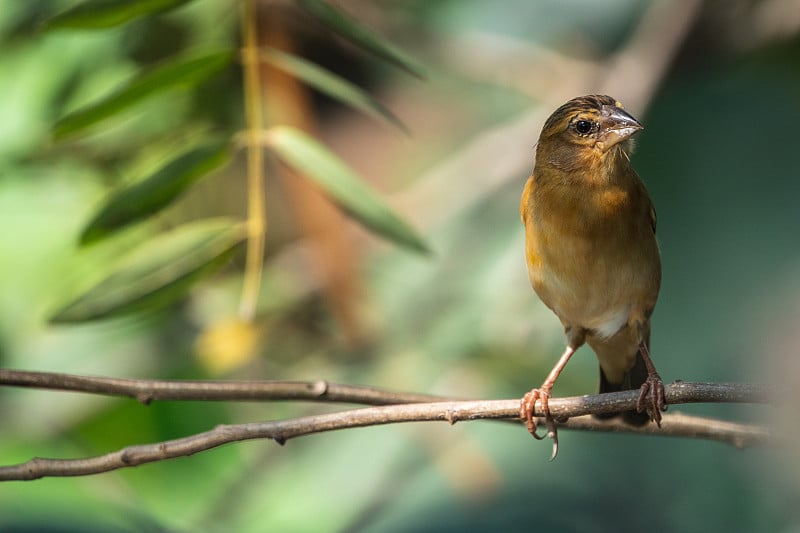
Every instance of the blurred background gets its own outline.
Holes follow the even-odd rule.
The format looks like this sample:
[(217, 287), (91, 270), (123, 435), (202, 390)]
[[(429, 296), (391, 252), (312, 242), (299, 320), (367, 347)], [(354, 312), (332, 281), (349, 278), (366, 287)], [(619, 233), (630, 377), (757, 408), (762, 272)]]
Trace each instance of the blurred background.
[[(314, 61), (366, 89), (405, 123), (409, 135), (362, 115), (265, 65), (263, 98), (269, 123), (289, 123), (312, 133), (361, 174), (429, 243), (431, 255), (415, 254), (380, 240), (346, 217), (307, 182), (270, 160), (266, 166), (267, 242), (261, 293), (254, 322), (237, 319), (244, 253), (167, 309), (78, 325), (51, 325), (52, 313), (100, 277), (108, 262), (131, 244), (184, 221), (222, 215), (245, 219), (247, 198), (244, 152), (194, 187), (157, 219), (91, 248), (78, 248), (77, 237), (110, 190), (162, 162), (200, 133), (240, 131), (244, 126), (241, 69), (233, 66), (194, 89), (162, 94), (77, 138), (55, 143), (50, 132), (57, 119), (117, 87), (136, 73), (180, 51), (240, 46), (239, 9), (233, 0), (195, 0), (165, 13), (106, 30), (40, 31), (42, 21), (75, 5), (74, 1), (4, 2), (0, 22), (0, 363), (5, 368), (159, 379), (318, 379), (472, 398), (515, 398), (541, 382), (564, 347), (561, 326), (528, 286), (518, 205), (543, 120), (561, 103), (582, 93), (610, 93), (645, 124), (632, 160), (657, 205), (664, 280), (653, 323), (653, 357), (664, 381), (771, 382), (797, 391), (800, 313), (800, 164), (800, 1), (714, 1), (338, 0), (335, 4), (416, 59), (427, 72), (422, 80), (356, 49), (290, 1), (260, 2), (259, 29), (263, 42)], [(800, 531), (800, 463), (795, 448), (741, 450), (704, 441), (562, 431), (560, 458), (549, 464), (550, 445), (532, 440), (521, 426), (484, 422), (382, 426), (306, 437), (280, 447), (271, 442), (246, 442), (185, 458), (95, 476), (0, 484), (0, 529), (7, 531), (529, 531)], [(0, 392), (0, 463), (13, 464), (35, 457), (81, 457), (204, 431), (217, 424), (278, 419), (334, 410), (339, 407), (301, 403), (153, 403), (4, 387)], [(672, 410), (766, 424), (797, 438), (796, 408), (691, 405)], [(594, 393), (598, 382), (596, 358), (584, 347), (570, 363), (553, 392), (558, 396)]]

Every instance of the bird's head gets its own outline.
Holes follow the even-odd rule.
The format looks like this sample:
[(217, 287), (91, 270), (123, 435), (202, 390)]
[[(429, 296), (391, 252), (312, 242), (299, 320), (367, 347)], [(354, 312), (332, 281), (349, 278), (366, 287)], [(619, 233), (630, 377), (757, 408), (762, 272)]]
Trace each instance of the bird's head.
[(554, 111), (552, 115), (547, 119), (540, 136), (537, 149), (537, 162), (542, 158), (556, 167), (566, 170), (584, 168), (593, 162), (604, 162), (611, 155), (629, 155), (632, 149), (630, 137), (644, 128), (636, 119), (623, 109), (621, 104), (611, 97), (604, 95), (587, 95), (570, 100)]

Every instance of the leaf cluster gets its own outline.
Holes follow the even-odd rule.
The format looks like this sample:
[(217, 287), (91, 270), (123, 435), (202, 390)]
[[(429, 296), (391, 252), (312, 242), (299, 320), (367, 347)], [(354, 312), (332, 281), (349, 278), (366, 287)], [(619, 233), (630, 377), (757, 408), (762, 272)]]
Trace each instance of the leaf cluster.
[[(254, 135), (243, 136), (234, 131), (219, 132), (217, 127), (171, 159), (163, 162), (155, 170), (111, 191), (81, 232), (80, 247), (115, 238), (126, 228), (155, 220), (193, 186), (231, 163), (242, 138), (260, 140), (259, 149), (266, 149), (303, 178), (312, 180), (343, 212), (374, 233), (412, 251), (425, 254), (429, 247), (410, 225), (399, 216), (353, 169), (320, 142), (296, 128), (278, 124)], [(101, 281), (61, 307), (51, 318), (56, 322), (76, 322), (105, 318), (165, 306), (183, 297), (193, 285), (222, 267), (248, 235), (234, 218), (193, 221), (157, 234), (111, 265)], [(198, 92), (242, 59), (235, 51), (240, 45), (232, 42), (229, 47), (202, 52), (183, 50), (150, 68), (145, 68), (102, 97), (62, 116), (52, 127), (52, 138), (58, 142), (66, 142), (95, 131), (136, 111), (157, 95), (179, 91)], [(311, 87), (375, 119), (407, 133), (407, 128), (397, 116), (357, 85), (297, 55), (268, 47), (259, 50), (256, 59), (295, 77)], [(44, 31), (109, 31), (191, 5), (193, 0), (87, 0), (47, 20), (43, 25)], [(424, 69), (414, 60), (344, 12), (322, 0), (302, 0), (297, 3), (308, 17), (318, 20), (330, 30), (384, 62), (420, 78), (424, 76)]]

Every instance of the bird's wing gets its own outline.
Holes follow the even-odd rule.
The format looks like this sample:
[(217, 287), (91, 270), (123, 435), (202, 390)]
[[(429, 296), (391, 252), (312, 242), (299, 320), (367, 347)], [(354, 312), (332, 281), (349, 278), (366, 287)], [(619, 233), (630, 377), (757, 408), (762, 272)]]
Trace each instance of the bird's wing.
[(533, 191), (534, 185), (534, 177), (532, 174), (527, 181), (523, 190), (521, 198), (520, 207), (520, 214), (523, 224), (527, 223), (529, 199)]
[(653, 205), (651, 204), (649, 212), (650, 220), (652, 229), (654, 234), (656, 233), (657, 219), (657, 214), (655, 209)]

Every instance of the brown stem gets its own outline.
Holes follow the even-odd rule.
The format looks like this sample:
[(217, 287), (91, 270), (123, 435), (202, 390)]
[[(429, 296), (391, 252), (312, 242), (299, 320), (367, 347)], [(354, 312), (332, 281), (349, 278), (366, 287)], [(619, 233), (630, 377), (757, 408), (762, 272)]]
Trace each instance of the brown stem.
[[(452, 424), (461, 420), (514, 418), (518, 416), (519, 400), (506, 400), (459, 402), (443, 402), (372, 407), (281, 421), (218, 426), (212, 430), (187, 437), (152, 444), (129, 446), (117, 451), (98, 456), (80, 459), (58, 459), (34, 458), (22, 464), (0, 467), (0, 481), (38, 479), (44, 477), (59, 477), (95, 474), (193, 454), (233, 442), (256, 439), (272, 439), (282, 445), (290, 438), (336, 430), (403, 422), (446, 421)], [(741, 447), (763, 445), (770, 441), (770, 432), (761, 427), (672, 414), (664, 417), (664, 428), (656, 431), (648, 425), (643, 428), (583, 417), (561, 424), (565, 428), (638, 433), (656, 433), (664, 435), (711, 439)], [(568, 410), (567, 405), (585, 401), (588, 397), (553, 400), (553, 404), (561, 412)], [(629, 394), (628, 408), (635, 404), (635, 398)], [(571, 409), (577, 412), (587, 410), (584, 408)], [(676, 423), (673, 429), (671, 422), (674, 418)]]
[[(339, 384), (323, 380), (311, 381), (198, 381), (116, 378), (18, 370), (0, 369), (0, 385), (129, 397), (146, 404), (152, 401), (261, 401), (301, 400), (372, 405), (383, 405), (430, 402), (453, 399), (435, 395), (392, 391), (370, 387)], [(682, 403), (766, 403), (770, 401), (770, 389), (761, 385), (677, 382), (668, 386), (667, 402), (671, 404)], [(602, 407), (592, 399), (601, 398), (610, 405), (604, 412), (623, 411), (624, 400), (627, 396), (636, 397), (636, 390), (584, 397), (596, 410)], [(553, 414), (559, 416), (577, 416), (575, 414), (553, 410)]]
[[(136, 465), (190, 455), (232, 442), (270, 438), (281, 444), (291, 438), (334, 430), (394, 423), (442, 420), (451, 424), (463, 420), (494, 419), (518, 419), (520, 400), (464, 401), (438, 401), (430, 403), (402, 403), (430, 400), (433, 396), (392, 392), (366, 387), (355, 387), (324, 382), (191, 382), (118, 379), (8, 370), (0, 370), (0, 385), (19, 386), (129, 396), (144, 402), (155, 400), (303, 400), (392, 404), (280, 421), (219, 426), (209, 431), (174, 440), (150, 444), (130, 446), (104, 455), (80, 459), (53, 459), (35, 458), (25, 463), (0, 467), (0, 480), (30, 480), (48, 476), (73, 476), (94, 474)], [(559, 423), (563, 428), (602, 431), (611, 431), (709, 439), (743, 447), (768, 444), (772, 440), (769, 430), (763, 427), (676, 414), (664, 416), (664, 428), (658, 429), (653, 426), (635, 427), (612, 421), (600, 421), (583, 415), (623, 411), (633, 409), (639, 396), (637, 390), (598, 395), (550, 399), (550, 410), (557, 419), (571, 418)], [(666, 387), (667, 403), (732, 402), (764, 403), (770, 395), (766, 387), (744, 384), (674, 383)]]

